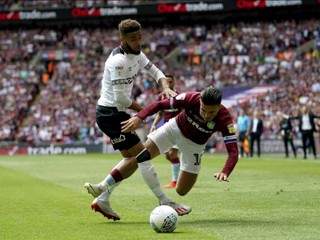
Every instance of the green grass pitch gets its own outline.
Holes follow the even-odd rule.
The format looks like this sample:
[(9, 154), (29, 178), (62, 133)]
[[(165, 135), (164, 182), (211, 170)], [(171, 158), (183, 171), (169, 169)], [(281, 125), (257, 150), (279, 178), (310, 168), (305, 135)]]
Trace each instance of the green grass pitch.
[[(184, 197), (178, 196), (173, 189), (164, 189), (169, 196), (178, 201), (192, 206), (193, 210), (189, 215), (180, 217), (177, 229), (172, 234), (156, 234), (149, 225), (149, 214), (159, 203), (143, 181), (138, 171), (118, 186), (111, 198), (112, 207), (118, 212), (122, 219), (116, 222), (111, 221), (92, 211), (90, 205), (93, 199), (82, 187), (84, 182), (88, 181), (96, 183), (103, 179), (110, 170), (121, 158), (119, 154), (89, 154), (91, 155), (27, 156), (0, 157), (0, 240), (11, 239), (60, 239), (87, 239), (121, 240), (144, 239), (191, 239), (244, 240), (251, 239), (258, 240), (281, 239), (294, 240), (320, 239), (320, 160), (287, 159), (274, 155), (264, 155), (260, 158), (241, 158), (228, 182), (216, 182), (212, 175), (223, 167), (227, 155), (216, 154), (203, 156), (201, 173), (193, 189)], [(169, 162), (162, 156), (152, 160), (162, 185), (170, 181), (171, 169)]]

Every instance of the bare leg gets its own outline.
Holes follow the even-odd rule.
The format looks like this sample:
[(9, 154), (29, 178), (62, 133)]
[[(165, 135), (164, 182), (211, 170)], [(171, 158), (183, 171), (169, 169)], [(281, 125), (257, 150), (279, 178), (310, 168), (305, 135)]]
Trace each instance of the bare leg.
[(191, 173), (180, 170), (178, 181), (176, 187), (176, 191), (179, 195), (183, 196), (187, 194), (192, 188), (197, 180), (198, 174)]

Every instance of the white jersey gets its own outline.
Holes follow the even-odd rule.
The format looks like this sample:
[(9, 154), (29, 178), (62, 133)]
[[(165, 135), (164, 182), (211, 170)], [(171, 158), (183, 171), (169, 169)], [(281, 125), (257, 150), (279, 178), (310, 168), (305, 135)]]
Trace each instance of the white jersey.
[(165, 78), (164, 74), (149, 60), (143, 52), (137, 55), (133, 54), (128, 54), (120, 47), (113, 50), (106, 61), (103, 76), (100, 97), (98, 101), (98, 105), (103, 106), (112, 107), (116, 107), (120, 111), (127, 109), (132, 103), (131, 97), (134, 80), (135, 80), (138, 74), (139, 70), (143, 69), (152, 77), (158, 82), (160, 78)]

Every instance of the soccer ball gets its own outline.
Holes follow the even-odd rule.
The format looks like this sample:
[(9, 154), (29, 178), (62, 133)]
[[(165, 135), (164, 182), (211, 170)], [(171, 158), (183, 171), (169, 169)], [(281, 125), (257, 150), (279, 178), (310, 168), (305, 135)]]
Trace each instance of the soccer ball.
[(153, 210), (150, 215), (150, 224), (154, 231), (158, 233), (170, 233), (174, 231), (176, 229), (178, 221), (178, 215), (175, 210), (171, 207), (166, 205), (160, 205)]

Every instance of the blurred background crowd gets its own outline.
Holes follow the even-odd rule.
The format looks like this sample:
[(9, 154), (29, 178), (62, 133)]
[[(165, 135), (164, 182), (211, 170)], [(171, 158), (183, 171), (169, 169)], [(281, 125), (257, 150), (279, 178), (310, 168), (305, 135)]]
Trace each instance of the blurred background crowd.
[[(258, 95), (230, 107), (235, 123), (241, 108), (245, 108), (250, 117), (256, 108), (261, 111), (264, 124), (263, 138), (274, 139), (278, 137), (279, 129), (279, 116), (283, 114), (290, 116), (297, 116), (303, 104), (307, 104), (314, 113), (320, 115), (320, 39), (320, 19), (314, 18), (255, 21), (242, 21), (222, 23), (201, 23), (195, 22), (191, 25), (180, 25), (169, 22), (162, 25), (143, 25), (143, 50), (151, 61), (164, 72), (175, 76), (176, 89), (180, 91), (197, 91), (211, 84), (226, 92), (230, 88), (241, 91), (241, 87), (276, 86), (275, 90)], [(54, 28), (42, 27), (29, 28), (17, 27), (13, 29), (0, 28), (0, 141), (11, 141), (28, 144), (51, 143), (96, 143), (102, 141), (102, 135), (95, 123), (95, 107), (99, 92), (105, 61), (113, 48), (119, 46), (119, 36), (117, 27), (91, 26), (71, 26)], [(1, 10), (20, 8), (42, 8), (47, 6), (54, 7), (69, 6), (85, 7), (141, 4), (141, 1), (67, 1), (63, 0), (45, 1), (26, 1), (8, 0), (1, 3)], [(143, 105), (150, 103), (156, 100), (159, 89), (155, 82), (142, 72), (136, 79), (133, 98)], [(50, 59), (42, 57), (44, 52), (72, 50), (74, 54)], [(298, 135), (298, 124), (294, 122), (294, 129)], [(145, 128), (151, 127), (147, 122)], [(146, 3), (153, 1), (142, 1)]]

